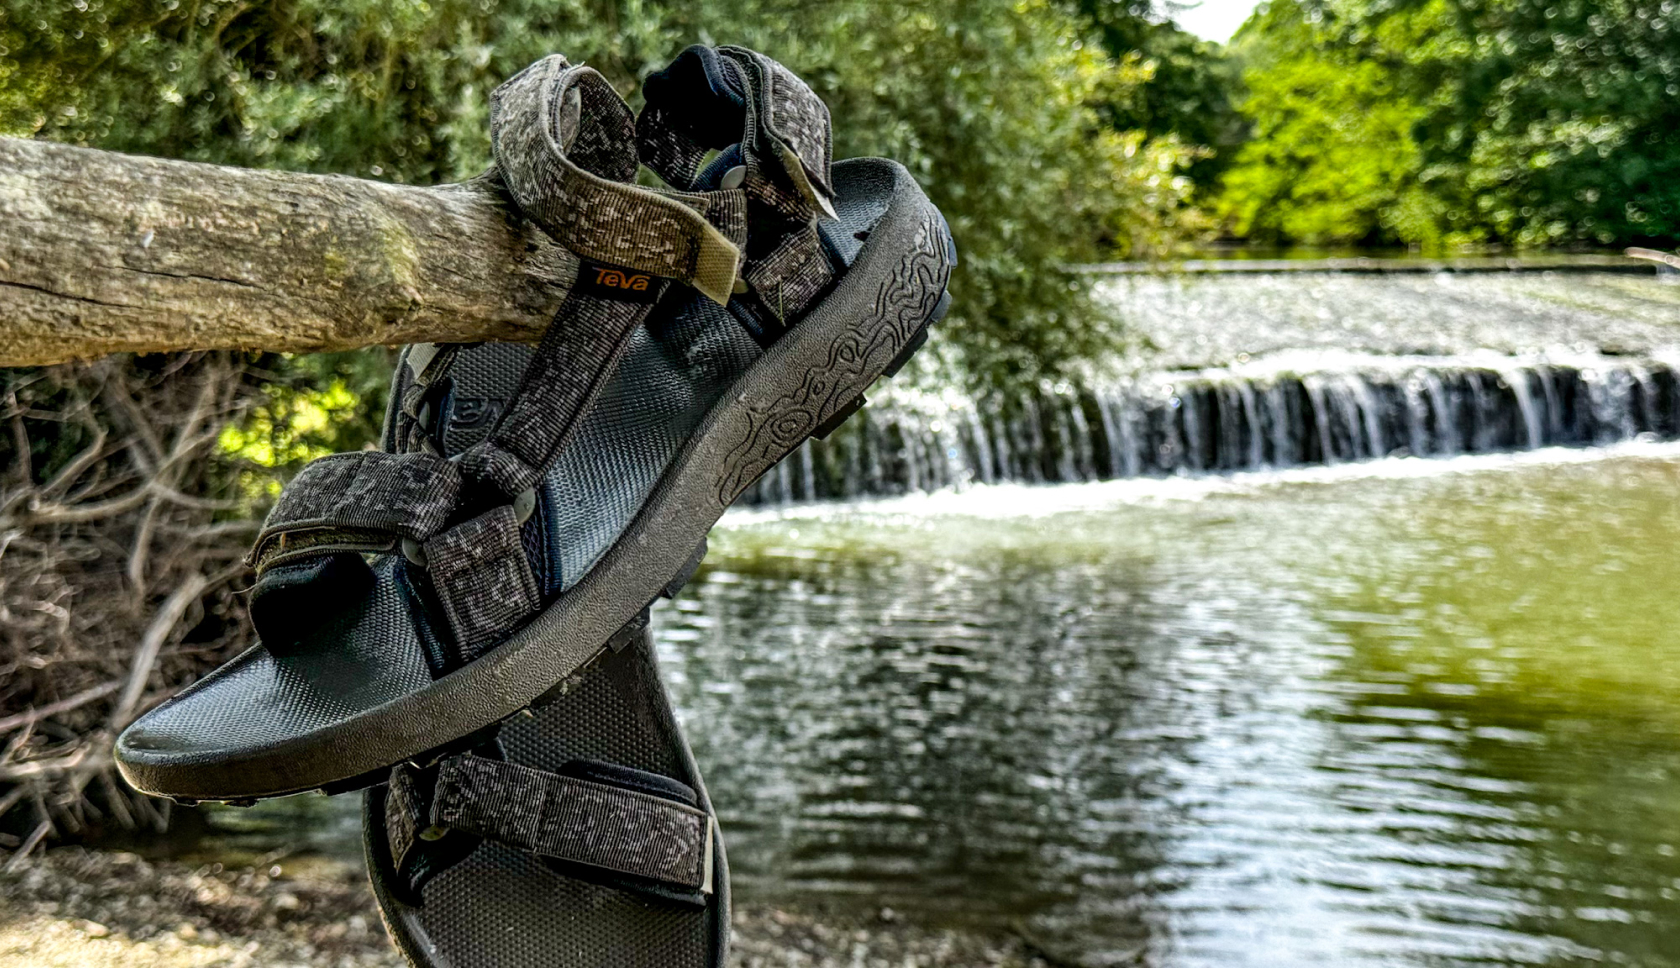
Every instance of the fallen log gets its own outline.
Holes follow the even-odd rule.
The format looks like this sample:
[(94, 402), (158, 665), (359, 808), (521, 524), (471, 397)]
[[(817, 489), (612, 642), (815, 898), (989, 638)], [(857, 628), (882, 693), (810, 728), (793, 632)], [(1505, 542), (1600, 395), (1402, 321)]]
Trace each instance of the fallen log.
[(0, 138), (0, 366), (40, 365), (121, 352), (232, 349), (305, 352), (427, 341), (534, 340), (545, 327), (576, 275), (576, 258), (510, 210), (494, 174), (456, 185), (422, 188), (351, 178), (248, 169), (127, 155), (33, 140)]

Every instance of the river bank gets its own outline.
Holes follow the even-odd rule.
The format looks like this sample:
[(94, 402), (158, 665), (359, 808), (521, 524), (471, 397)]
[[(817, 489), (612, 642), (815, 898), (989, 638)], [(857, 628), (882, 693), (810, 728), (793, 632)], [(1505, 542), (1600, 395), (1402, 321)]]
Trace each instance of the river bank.
[[(402, 968), (404, 962), (389, 944), (362, 872), (353, 865), (317, 857), (278, 857), (243, 868), (146, 860), (130, 853), (61, 848), (28, 860), (20, 869), (0, 874), (0, 968)], [(869, 922), (813, 916), (764, 907), (744, 907), (735, 912), (732, 966), (745, 968), (1045, 968), (1019, 941), (926, 929), (904, 922), (890, 912)]]

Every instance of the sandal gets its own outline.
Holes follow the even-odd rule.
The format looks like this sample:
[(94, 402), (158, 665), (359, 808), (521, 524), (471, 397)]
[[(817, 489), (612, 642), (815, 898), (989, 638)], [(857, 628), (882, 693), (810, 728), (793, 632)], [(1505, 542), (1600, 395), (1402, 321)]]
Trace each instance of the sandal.
[[(824, 436), (860, 406), (869, 383), (902, 367), (950, 303), (945, 287), (957, 254), (943, 219), (901, 165), (872, 158), (831, 164), (827, 110), (802, 82), (774, 61), (742, 48), (691, 48), (644, 85), (648, 106), (638, 120), (599, 74), (552, 55), (504, 84), (491, 99), (496, 171), (520, 211), (577, 255), (576, 280), (539, 347), (418, 345), (407, 353), (393, 401), (389, 450), (332, 455), (310, 464), (288, 485), (255, 542), (252, 617), (262, 642), (139, 719), (118, 738), (116, 761), (137, 789), (178, 799), (239, 801), (316, 789), (337, 792), (384, 781), (392, 765), (478, 744), (487, 732), (645, 624), (650, 601), (684, 582), (703, 554), (705, 534), (735, 497), (809, 436)], [(679, 190), (656, 191), (631, 185), (639, 159)]]
[(650, 637), (644, 632), (553, 701), (503, 723), (495, 740), (422, 769), (404, 763), (393, 770), (388, 783), (371, 788), (364, 799), (364, 846), (373, 889), (389, 934), (414, 968), (596, 968), (723, 968), (728, 941), (729, 895), (725, 856), (710, 803), (660, 681)]

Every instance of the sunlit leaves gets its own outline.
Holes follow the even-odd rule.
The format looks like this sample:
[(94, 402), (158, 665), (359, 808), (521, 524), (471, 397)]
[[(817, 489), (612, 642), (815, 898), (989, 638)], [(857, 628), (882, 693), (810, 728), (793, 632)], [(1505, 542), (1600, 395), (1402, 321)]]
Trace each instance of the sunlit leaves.
[[(1304, 127), (1272, 126), (1248, 150), (1246, 168), (1230, 177), (1225, 209), (1239, 221), (1284, 238), (1435, 243), (1486, 241), (1522, 246), (1672, 244), (1680, 234), (1680, 45), (1669, 0), (1275, 0), (1241, 38), (1253, 64), (1248, 78), (1254, 91), (1243, 110), (1263, 128), (1262, 118), (1289, 110), (1318, 113), (1334, 132), (1355, 132), (1351, 170), (1339, 193), (1290, 194), (1277, 189), (1338, 168)], [(1322, 85), (1318, 106), (1287, 80), (1316, 74)], [(1392, 121), (1408, 110), (1414, 119), (1397, 141)], [(1373, 174), (1387, 178), (1387, 192), (1362, 191)]]

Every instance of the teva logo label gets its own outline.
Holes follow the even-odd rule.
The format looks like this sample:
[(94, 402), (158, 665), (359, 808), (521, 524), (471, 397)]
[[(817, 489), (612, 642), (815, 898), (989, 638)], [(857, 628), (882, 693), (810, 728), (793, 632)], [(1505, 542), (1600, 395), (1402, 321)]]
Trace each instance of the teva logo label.
[(648, 274), (586, 261), (580, 268), (576, 288), (581, 293), (595, 297), (634, 302), (652, 302), (660, 290), (655, 277)]
[(646, 291), (650, 286), (651, 278), (644, 274), (629, 274), (620, 270), (597, 267), (595, 271), (595, 283), (607, 287), (635, 291)]

